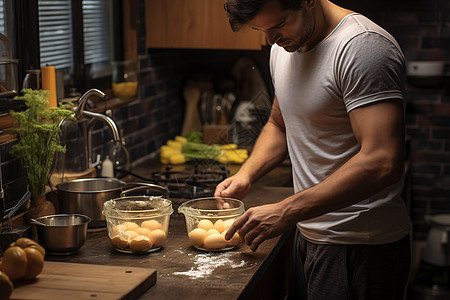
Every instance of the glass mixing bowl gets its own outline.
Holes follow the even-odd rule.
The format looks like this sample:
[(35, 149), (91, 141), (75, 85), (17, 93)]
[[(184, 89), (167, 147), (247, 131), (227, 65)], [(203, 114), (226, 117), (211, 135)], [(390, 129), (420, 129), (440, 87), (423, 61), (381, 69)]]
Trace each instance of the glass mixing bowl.
[(161, 248), (167, 238), (170, 216), (173, 212), (172, 204), (170, 200), (159, 196), (127, 196), (109, 200), (104, 203), (103, 212), (106, 218), (108, 234), (112, 244), (117, 251), (128, 253), (144, 253), (156, 251)]
[[(193, 246), (199, 250), (208, 251), (226, 251), (234, 248), (240, 243), (240, 238), (237, 232), (228, 242), (224, 237), (226, 232), (236, 218), (243, 214), (245, 210), (243, 201), (231, 198), (215, 197), (207, 197), (192, 200), (182, 203), (178, 209), (178, 212), (184, 214), (186, 222), (188, 236)], [(218, 205), (221, 201), (224, 208), (220, 209)]]

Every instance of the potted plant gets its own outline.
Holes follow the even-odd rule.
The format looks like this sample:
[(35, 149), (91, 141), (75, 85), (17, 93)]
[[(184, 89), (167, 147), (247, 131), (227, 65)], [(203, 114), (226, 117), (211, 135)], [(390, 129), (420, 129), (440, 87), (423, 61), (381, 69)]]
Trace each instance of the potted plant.
[(73, 112), (62, 107), (49, 107), (49, 101), (47, 97), (49, 92), (44, 90), (39, 90), (23, 89), (23, 96), (15, 98), (24, 100), (28, 109), (18, 112), (10, 112), (18, 125), (17, 131), (20, 139), (19, 142), (12, 146), (12, 154), (19, 159), (26, 173), (31, 194), (31, 202), (29, 214), (32, 218), (55, 213), (55, 210), (52, 203), (46, 200), (45, 193), (56, 151), (65, 151), (65, 147), (60, 144), (60, 122), (67, 118), (72, 118)]

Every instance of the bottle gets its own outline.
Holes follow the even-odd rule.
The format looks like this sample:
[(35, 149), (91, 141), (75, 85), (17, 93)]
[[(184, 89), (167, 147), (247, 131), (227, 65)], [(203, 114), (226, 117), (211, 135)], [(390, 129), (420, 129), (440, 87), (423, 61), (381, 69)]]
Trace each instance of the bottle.
[(108, 155), (107, 154), (102, 164), (101, 175), (103, 177), (114, 177), (114, 171), (113, 164)]
[(124, 136), (123, 129), (120, 129), (120, 141), (115, 142), (112, 146), (110, 153), (110, 156), (113, 162), (114, 172), (116, 178), (122, 178), (126, 177), (131, 170), (131, 160), (130, 155), (126, 147), (126, 144)]

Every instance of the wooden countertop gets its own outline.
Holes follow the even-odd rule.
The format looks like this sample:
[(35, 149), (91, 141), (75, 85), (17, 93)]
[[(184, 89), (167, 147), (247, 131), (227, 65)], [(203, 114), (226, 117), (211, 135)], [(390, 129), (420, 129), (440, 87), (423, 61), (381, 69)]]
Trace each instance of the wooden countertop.
[[(89, 232), (86, 244), (75, 254), (67, 256), (47, 256), (47, 260), (54, 261), (151, 268), (157, 270), (157, 283), (138, 299), (247, 299), (251, 295), (259, 295), (266, 289), (272, 290), (280, 288), (280, 284), (272, 280), (268, 274), (284, 267), (279, 258), (285, 256), (280, 254), (290, 235), (286, 234), (282, 236), (265, 241), (256, 252), (252, 252), (248, 246), (241, 244), (235, 249), (225, 252), (203, 252), (192, 247), (186, 233), (184, 216), (178, 213), (174, 206), (175, 211), (170, 220), (168, 239), (161, 250), (151, 253), (138, 255), (121, 253), (113, 249), (107, 236), (106, 230), (94, 232)], [(269, 183), (279, 184), (281, 178), (289, 182), (290, 166), (284, 166), (274, 170), (253, 186), (249, 194), (244, 200), (246, 209), (254, 206), (278, 201), (293, 193), (293, 189), (288, 187), (273, 187)], [(144, 171), (148, 172), (149, 166), (143, 162), (135, 171), (145, 176)], [(280, 272), (286, 273), (284, 269)]]

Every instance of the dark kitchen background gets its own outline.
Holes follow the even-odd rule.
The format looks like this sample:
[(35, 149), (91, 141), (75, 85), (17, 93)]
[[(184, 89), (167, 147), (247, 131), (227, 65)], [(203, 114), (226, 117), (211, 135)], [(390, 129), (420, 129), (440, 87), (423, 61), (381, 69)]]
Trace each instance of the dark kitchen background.
[[(139, 92), (139, 100), (125, 106), (112, 110), (112, 116), (119, 128), (123, 128), (127, 146), (133, 163), (153, 153), (168, 140), (179, 134), (183, 123), (184, 111), (183, 87), (187, 79), (194, 74), (210, 74), (214, 75), (229, 74), (231, 65), (240, 57), (247, 57), (253, 60), (258, 66), (272, 96), (273, 92), (268, 68), (269, 46), (263, 46), (261, 50), (148, 49), (146, 45), (146, 25), (145, 0), (138, 0), (132, 16), (136, 18), (137, 49)], [(450, 213), (450, 72), (445, 82), (435, 87), (418, 87), (409, 83), (407, 87), (407, 96), (408, 174), (405, 193), (414, 227), (414, 239), (425, 239), (428, 228), (424, 218), (425, 214), (442, 213)], [(376, 1), (346, 0), (336, 0), (335, 3), (366, 15), (389, 31), (399, 42), (408, 61), (450, 61), (450, 0), (395, 1), (387, 0)], [(9, 206), (23, 195), (24, 178), (19, 162), (9, 154), (11, 147), (16, 141), (4, 142), (0, 147), (2, 160), (3, 182)], [(109, 129), (99, 125), (94, 134), (95, 148), (97, 152), (102, 150), (109, 134)]]

